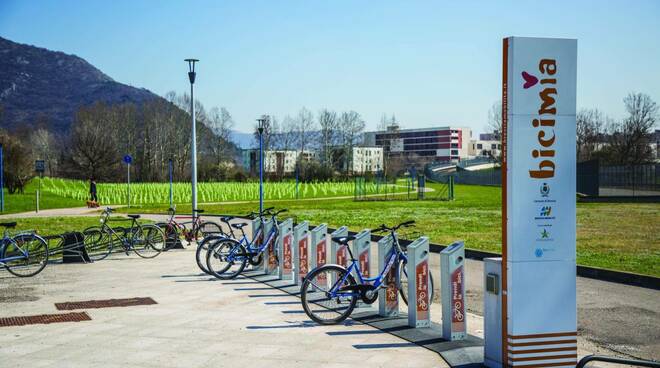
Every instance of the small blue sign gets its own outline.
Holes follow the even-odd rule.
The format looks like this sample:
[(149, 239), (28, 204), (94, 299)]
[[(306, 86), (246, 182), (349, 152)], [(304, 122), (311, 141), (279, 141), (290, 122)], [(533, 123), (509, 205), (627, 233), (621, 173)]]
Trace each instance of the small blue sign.
[(132, 156), (128, 155), (125, 155), (123, 158), (123, 162), (127, 164), (131, 164), (132, 162)]

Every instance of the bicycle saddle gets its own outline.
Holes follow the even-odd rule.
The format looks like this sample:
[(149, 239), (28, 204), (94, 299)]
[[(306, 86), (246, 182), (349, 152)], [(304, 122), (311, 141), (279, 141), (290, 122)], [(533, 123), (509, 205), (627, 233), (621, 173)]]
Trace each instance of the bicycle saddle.
[(247, 226), (247, 223), (234, 223), (236, 224), (231, 224), (232, 227), (236, 229), (240, 229), (239, 230), (244, 227)]
[(196, 209), (192, 211), (198, 213), (202, 213), (205, 211), (202, 209)]
[(233, 219), (235, 217), (231, 216), (225, 216), (220, 218), (221, 222), (223, 222), (229, 224), (229, 221)]
[(348, 244), (348, 242), (354, 240), (355, 238), (355, 236), (342, 236), (338, 237), (333, 237), (331, 238), (333, 242), (344, 245)]
[(17, 226), (17, 223), (15, 222), (9, 222), (5, 223), (0, 223), (0, 226), (7, 228), (13, 228)]
[(128, 214), (127, 217), (134, 219), (139, 219), (140, 217), (140, 215), (138, 214)]

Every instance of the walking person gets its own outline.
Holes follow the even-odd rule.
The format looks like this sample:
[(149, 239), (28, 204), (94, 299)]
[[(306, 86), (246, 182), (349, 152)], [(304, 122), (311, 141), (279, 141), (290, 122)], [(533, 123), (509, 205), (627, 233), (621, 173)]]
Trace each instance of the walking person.
[(90, 194), (92, 207), (98, 207), (98, 202), (97, 191), (96, 182), (94, 178), (90, 178), (90, 187), (89, 192)]

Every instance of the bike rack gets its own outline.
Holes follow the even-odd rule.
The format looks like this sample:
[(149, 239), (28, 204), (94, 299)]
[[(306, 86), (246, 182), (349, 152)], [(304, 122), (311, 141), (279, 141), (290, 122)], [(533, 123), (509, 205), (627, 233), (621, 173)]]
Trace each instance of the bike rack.
[(428, 237), (420, 237), (407, 247), (407, 254), (408, 260), (406, 266), (406, 272), (408, 276), (408, 326), (418, 328), (427, 328), (431, 326), (430, 313), (429, 286), (429, 241)]
[(370, 277), (371, 236), (370, 230), (366, 229), (356, 235), (356, 238), (352, 242), (352, 252), (355, 257), (357, 257), (359, 264), (360, 271), (365, 278)]
[(310, 254), (310, 260), (309, 264), (310, 268), (310, 271), (327, 263), (328, 246), (327, 233), (328, 228), (326, 223), (317, 226), (310, 231), (311, 237), (311, 244), (312, 248)]
[(604, 356), (594, 355), (590, 355), (584, 357), (580, 360), (576, 366), (576, 368), (583, 368), (590, 362), (594, 361), (598, 361), (619, 364), (638, 366), (656, 368), (660, 368), (660, 362), (644, 360), (637, 360)]
[[(399, 303), (397, 281), (397, 264), (395, 263), (386, 275), (384, 281), (387, 286), (382, 288), (378, 291), (379, 311), (379, 315), (385, 317), (395, 317), (399, 315)], [(394, 251), (394, 243), (391, 237), (383, 237), (378, 242), (378, 266), (380, 271), (385, 267), (389, 257)]]
[(277, 268), (278, 274), (278, 278), (281, 280), (285, 278), (289, 279), (293, 279), (293, 259), (292, 255), (293, 251), (293, 218), (288, 218), (279, 224), (279, 236), (277, 240), (277, 254), (278, 264)]
[(309, 271), (309, 241), (310, 237), (309, 228), (309, 221), (304, 221), (293, 228), (294, 235), (293, 252), (293, 281), (294, 285), (300, 284), (301, 280), (306, 276)]
[(442, 314), (443, 338), (450, 341), (465, 339), (467, 335), (465, 307), (465, 277), (464, 273), (465, 253), (464, 243), (460, 241), (453, 243), (442, 251), (440, 253), (441, 282), (442, 298)]
[[(277, 245), (278, 239), (274, 239), (268, 246), (265, 251), (265, 257), (263, 262), (266, 274), (271, 275), (276, 274), (278, 266), (277, 257)], [(268, 234), (270, 233), (271, 229), (274, 224), (273, 222), (278, 220), (275, 218), (270, 219), (263, 220), (263, 228), (264, 240), (267, 240)]]
[[(62, 263), (78, 263), (80, 262), (85, 263), (92, 262), (88, 255), (84, 246), (84, 235), (79, 232), (68, 232), (63, 234), (44, 236), (43, 238), (48, 244), (49, 254), (49, 258), (55, 255), (62, 254)], [(51, 243), (56, 243), (55, 247), (51, 247)]]
[[(346, 248), (341, 248), (339, 244), (331, 240), (330, 258), (330, 264), (337, 264), (346, 267), (348, 263), (348, 254)], [(348, 236), (348, 226), (342, 226), (330, 234), (330, 238), (337, 237)]]
[[(256, 233), (262, 226), (262, 222), (260, 217), (255, 217), (257, 218), (252, 219), (250, 223), (251, 227), (251, 235), (254, 237)], [(266, 273), (266, 262), (264, 259), (258, 266), (254, 266), (253, 270), (260, 271)], [(257, 245), (262, 243), (264, 239), (266, 233), (262, 231), (262, 235), (257, 239), (253, 239), (252, 244)]]

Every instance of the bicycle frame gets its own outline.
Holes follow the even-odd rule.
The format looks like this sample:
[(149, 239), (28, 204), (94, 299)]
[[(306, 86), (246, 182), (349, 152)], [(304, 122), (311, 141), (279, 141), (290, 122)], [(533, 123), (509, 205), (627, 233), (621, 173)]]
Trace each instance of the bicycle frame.
[[(25, 250), (20, 247), (17, 242), (7, 235), (7, 231), (0, 240), (0, 256), (2, 256), (0, 259), (0, 264), (4, 265), (7, 262), (18, 260), (25, 259), (29, 257), (29, 253)], [(23, 254), (19, 256), (5, 257), (4, 256), (7, 248), (9, 244), (12, 244)], [(37, 235), (33, 233), (25, 232), (21, 232), (15, 236), (26, 235), (32, 235), (41, 238)]]
[[(101, 228), (101, 230), (109, 234), (117, 240), (121, 242), (122, 245), (126, 251), (131, 250), (133, 246), (133, 237), (131, 234), (130, 240), (128, 236), (121, 236), (111, 227), (107, 223), (109, 220), (109, 212), (104, 219)], [(133, 229), (137, 223), (138, 225), (137, 219), (131, 219), (131, 229)], [(113, 243), (111, 238), (110, 246), (113, 247)]]
[[(384, 284), (385, 276), (396, 263), (397, 267), (401, 262), (407, 263), (407, 258), (401, 249), (397, 238), (393, 231), (390, 235), (393, 239), (395, 244), (385, 266), (376, 277), (370, 278), (363, 277), (361, 270), (360, 272), (359, 262), (354, 258), (350, 249), (347, 244), (341, 247), (346, 247), (351, 255), (351, 262), (347, 269), (346, 274), (332, 286), (328, 292), (331, 297), (346, 296), (351, 296), (355, 294), (354, 292), (347, 293), (339, 291), (339, 286), (344, 284), (351, 273), (355, 273), (358, 278), (358, 284), (372, 283), (374, 290), (380, 289)], [(401, 275), (397, 274), (397, 281)]]
[[(248, 243), (247, 237), (243, 231), (242, 239), (237, 242), (245, 246), (247, 251), (250, 256), (254, 255), (258, 255), (264, 252), (271, 243), (276, 238), (279, 231), (276, 221), (275, 220), (273, 226), (271, 229), (266, 240), (259, 245), (255, 245), (255, 242), (260, 238), (263, 233), (263, 225), (261, 225), (257, 232), (253, 237), (252, 241)], [(238, 247), (234, 247), (227, 257), (227, 259), (231, 261), (235, 260), (238, 251)], [(274, 221), (274, 215), (272, 219)]]

